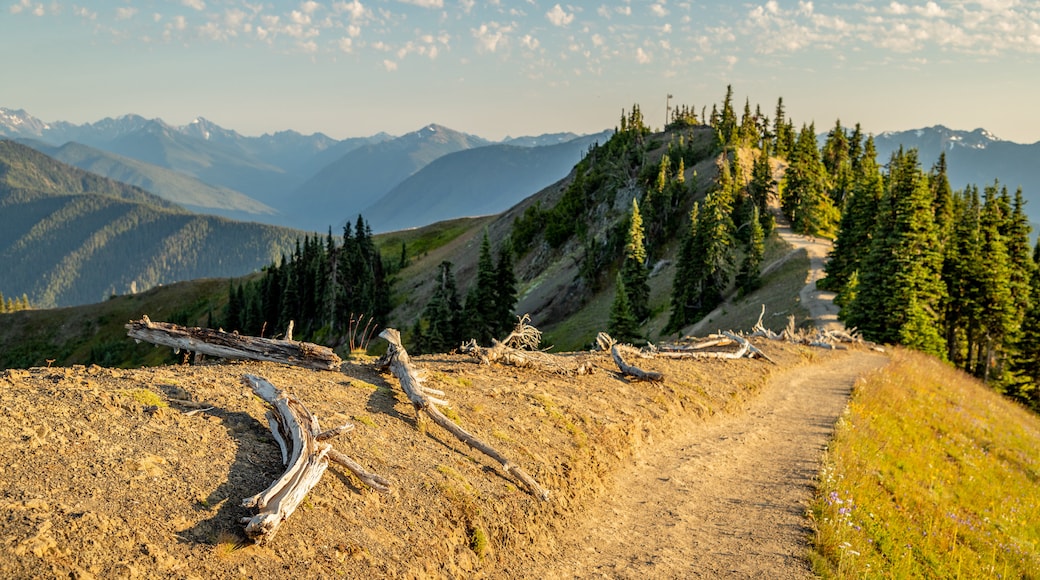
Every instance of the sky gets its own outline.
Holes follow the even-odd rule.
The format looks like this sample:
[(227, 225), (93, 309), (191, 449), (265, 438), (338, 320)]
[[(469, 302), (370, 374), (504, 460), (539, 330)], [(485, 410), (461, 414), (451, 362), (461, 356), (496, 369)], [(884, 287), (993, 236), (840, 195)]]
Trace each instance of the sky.
[(779, 97), (796, 126), (815, 122), (817, 131), (860, 123), (869, 134), (942, 124), (955, 129), (985, 128), (1001, 138), (1022, 143), (1040, 142), (1040, 0), (925, 1), (853, 0), (842, 2), (781, 1), (605, 0), (601, 2), (434, 0), (202, 0), (140, 1), (0, 0), (0, 107), (25, 110), (43, 121), (91, 122), (132, 113), (182, 126), (199, 116), (248, 136), (291, 129), (306, 134), (320, 132), (337, 139), (385, 132), (398, 135), (435, 123), (490, 139), (558, 132), (590, 133), (617, 127), (623, 110), (638, 104), (651, 127), (663, 127), (668, 104), (711, 109), (732, 85), (738, 113), (746, 100), (772, 118)]

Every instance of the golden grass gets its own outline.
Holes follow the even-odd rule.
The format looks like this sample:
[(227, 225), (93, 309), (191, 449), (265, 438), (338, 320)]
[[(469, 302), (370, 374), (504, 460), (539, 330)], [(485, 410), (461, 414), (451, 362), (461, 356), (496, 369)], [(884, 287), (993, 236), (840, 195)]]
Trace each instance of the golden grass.
[(936, 360), (914, 352), (896, 350), (888, 366), (859, 383), (829, 450), (811, 513), (818, 527), (812, 557), (815, 571), (827, 578), (1040, 578), (1040, 417), (1010, 402), (978, 382)]

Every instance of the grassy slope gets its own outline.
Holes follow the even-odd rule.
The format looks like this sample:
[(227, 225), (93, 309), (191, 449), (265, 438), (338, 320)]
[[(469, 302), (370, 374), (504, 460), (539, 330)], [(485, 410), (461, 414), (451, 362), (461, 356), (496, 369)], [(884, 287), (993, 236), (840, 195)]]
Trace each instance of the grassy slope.
[(827, 577), (1040, 578), (1040, 445), (1040, 417), (1017, 406), (975, 380), (934, 359), (914, 352), (895, 350), (890, 365), (858, 385), (829, 452), (812, 512), (819, 527), (814, 555), (815, 571)]

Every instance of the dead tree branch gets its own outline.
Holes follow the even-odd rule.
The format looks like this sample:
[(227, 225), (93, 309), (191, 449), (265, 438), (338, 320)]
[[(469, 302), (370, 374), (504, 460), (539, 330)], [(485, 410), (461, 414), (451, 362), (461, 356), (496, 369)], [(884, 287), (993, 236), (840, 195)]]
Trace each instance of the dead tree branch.
[(243, 359), (277, 362), (321, 370), (337, 370), (342, 361), (330, 348), (305, 342), (259, 338), (203, 328), (190, 328), (163, 322), (153, 322), (145, 315), (141, 320), (129, 322), (126, 326), (128, 336), (137, 340), (170, 347), (177, 351), (186, 350), (222, 358)]
[(345, 466), (374, 489), (384, 492), (389, 491), (389, 484), (385, 479), (366, 472), (357, 464), (322, 441), (352, 429), (354, 425), (345, 425), (322, 433), (317, 418), (296, 398), (281, 391), (265, 379), (252, 375), (245, 375), (244, 379), (254, 392), (272, 408), (267, 414), (272, 434), (279, 445), (286, 471), (265, 490), (242, 501), (243, 507), (256, 507), (259, 511), (255, 516), (243, 518), (246, 534), (257, 543), (265, 543), (274, 536), (280, 524), (292, 514), (312, 488), (316, 485), (327, 468), (330, 459)]
[(543, 488), (527, 473), (496, 450), (460, 427), (437, 409), (434, 400), (427, 394), (428, 390), (423, 385), (414, 368), (406, 351), (401, 343), (399, 331), (387, 327), (378, 335), (388, 341), (390, 347), (383, 360), (385, 366), (399, 381), (403, 390), (417, 411), (425, 412), (432, 420), (467, 445), (483, 453), (499, 463), (505, 471), (518, 479), (534, 495), (543, 501), (548, 499), (549, 492)]
[(462, 345), (459, 352), (473, 355), (483, 364), (500, 363), (522, 368), (540, 368), (564, 375), (584, 375), (592, 373), (593, 367), (583, 361), (576, 365), (564, 358), (543, 351), (535, 350), (541, 342), (541, 331), (527, 323), (531, 320), (527, 314), (519, 318), (518, 323), (512, 332), (501, 341), (494, 339), (492, 347), (481, 347), (474, 339)]

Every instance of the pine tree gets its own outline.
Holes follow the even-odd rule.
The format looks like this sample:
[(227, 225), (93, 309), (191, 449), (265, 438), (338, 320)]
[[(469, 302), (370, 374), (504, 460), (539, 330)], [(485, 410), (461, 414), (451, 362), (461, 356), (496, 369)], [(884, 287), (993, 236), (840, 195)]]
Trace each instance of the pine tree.
[(821, 160), (829, 176), (829, 195), (836, 208), (844, 208), (846, 198), (851, 188), (853, 179), (849, 139), (839, 119), (834, 128), (830, 131), (821, 151)]
[(769, 197), (775, 190), (776, 184), (769, 161), (768, 145), (764, 145), (757, 154), (753, 165), (751, 179), (748, 185), (747, 190), (757, 209), (764, 237), (768, 237), (772, 232), (775, 222), (772, 214), (769, 210)]
[(646, 265), (647, 257), (644, 241), (643, 224), (638, 203), (634, 198), (625, 245), (625, 253), (621, 269), (621, 279), (625, 289), (626, 298), (630, 305), (631, 313), (637, 321), (643, 321), (649, 314), (649, 295), (650, 291), (648, 281), (649, 273)]
[(826, 236), (832, 233), (840, 216), (827, 193), (829, 187), (827, 171), (820, 159), (816, 143), (814, 125), (802, 128), (790, 158), (790, 163), (784, 178), (782, 206), (785, 213), (792, 223), (792, 229), (799, 233), (817, 236)]
[(745, 248), (745, 255), (735, 282), (740, 289), (742, 295), (746, 295), (761, 287), (760, 270), (764, 255), (764, 233), (759, 218), (757, 206), (753, 211), (753, 215), (749, 225), (750, 235)]
[(608, 333), (619, 342), (633, 342), (639, 339), (638, 324), (637, 320), (633, 313), (622, 278), (618, 276), (616, 281), (615, 298), (611, 306), (608, 327)]
[(702, 283), (701, 264), (696, 253), (696, 231), (699, 215), (699, 204), (695, 202), (689, 218), (689, 225), (683, 232), (681, 244), (677, 259), (675, 275), (673, 281), (671, 297), (671, 310), (669, 320), (665, 328), (665, 333), (677, 332), (694, 321), (699, 308), (700, 288)]
[(486, 229), (481, 245), (477, 268), (477, 274), (476, 279), (467, 296), (464, 310), (465, 338), (475, 338), (479, 344), (490, 344), (497, 328), (497, 298), (496, 294), (497, 274), (492, 257), (490, 241)]
[(872, 234), (878, 215), (878, 206), (884, 190), (884, 182), (880, 169), (877, 164), (873, 138), (869, 137), (867, 141), (863, 158), (856, 166), (852, 179), (852, 184), (845, 208), (841, 215), (839, 230), (825, 267), (826, 277), (818, 283), (821, 288), (841, 293), (844, 287), (859, 268), (862, 261), (869, 251)]
[(517, 281), (514, 271), (513, 252), (508, 238), (499, 249), (495, 270), (495, 310), (493, 332), (498, 337), (503, 337), (509, 333), (516, 322), (514, 310), (518, 299), (517, 288)]
[(939, 310), (946, 289), (941, 278), (942, 258), (927, 179), (919, 167), (916, 150), (896, 153), (892, 158), (886, 187), (877, 218), (878, 226), (873, 235), (869, 252), (859, 272), (856, 294), (845, 314), (847, 325), (858, 327), (868, 339), (885, 343), (899, 343), (940, 357), (945, 353), (939, 331)]
[(459, 301), (455, 279), (452, 271), (453, 265), (450, 261), (442, 261), (439, 267), (433, 295), (423, 311), (423, 318), (428, 322), (428, 329), (425, 335), (425, 351), (430, 352), (448, 352), (458, 346), (463, 339), (461, 330), (461, 305)]
[[(1035, 410), (1040, 409), (1040, 269), (1034, 268), (1031, 273), (1029, 293), (1029, 305), (1024, 314), (1020, 332), (1014, 345), (1014, 357), (1011, 364), (1013, 378), (1008, 390), (1008, 394), (1029, 405)], [(1040, 264), (1040, 240), (1033, 248), (1032, 261), (1036, 264)]]

